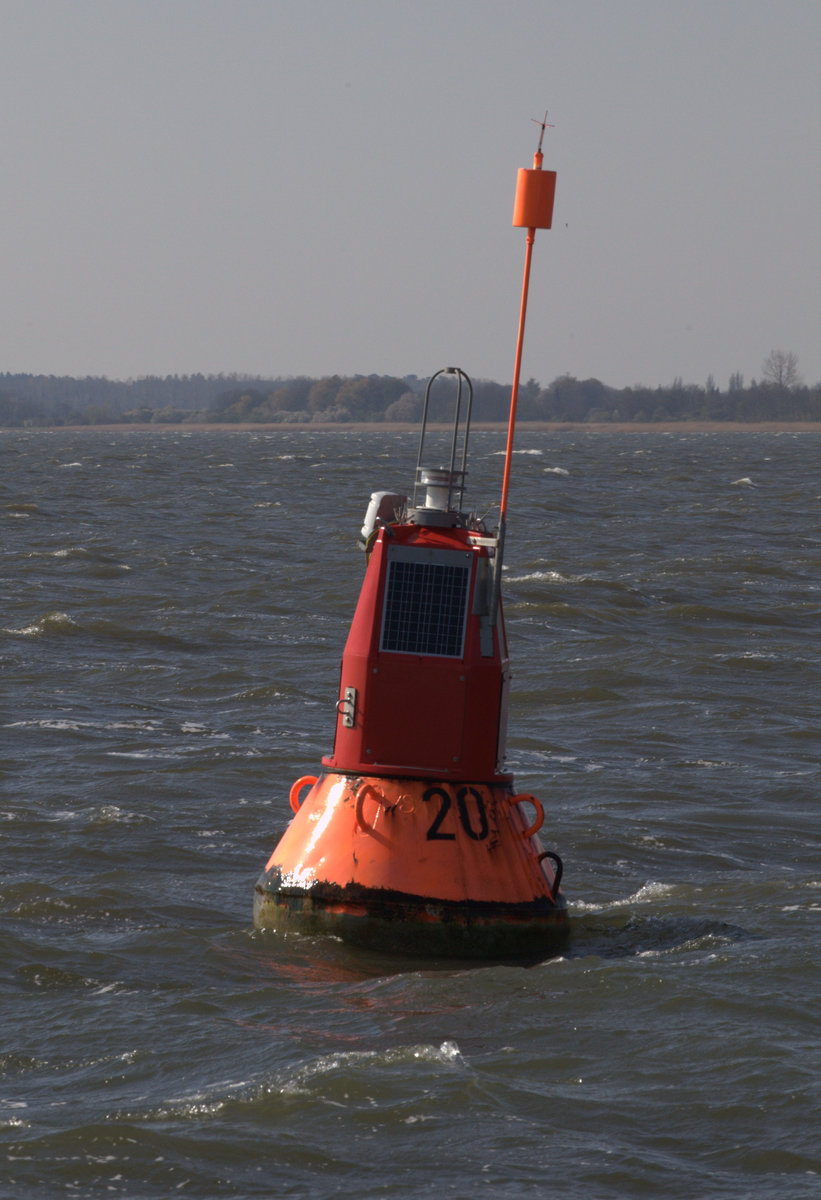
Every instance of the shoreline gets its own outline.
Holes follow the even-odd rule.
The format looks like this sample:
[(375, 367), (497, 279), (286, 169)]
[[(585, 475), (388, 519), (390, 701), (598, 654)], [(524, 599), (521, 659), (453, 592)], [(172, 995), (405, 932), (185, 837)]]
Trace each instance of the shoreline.
[[(221, 433), (328, 432), (419, 432), (419, 423), (354, 422), (346, 423), (307, 422), (297, 423), (127, 423), (121, 422), (108, 424), (11, 427), (0, 427), (0, 435), (14, 433), (97, 432)], [(821, 432), (821, 422), (801, 421), (745, 422), (723, 422), (695, 421), (640, 423), (534, 422), (518, 421), (516, 430), (544, 433), (588, 432), (593, 433), (740, 433), (751, 432), (760, 433)], [(471, 423), (471, 432), (507, 432), (507, 422), (478, 422)], [(438, 431), (448, 431), (453, 427), (449, 424), (430, 424), (428, 429)]]

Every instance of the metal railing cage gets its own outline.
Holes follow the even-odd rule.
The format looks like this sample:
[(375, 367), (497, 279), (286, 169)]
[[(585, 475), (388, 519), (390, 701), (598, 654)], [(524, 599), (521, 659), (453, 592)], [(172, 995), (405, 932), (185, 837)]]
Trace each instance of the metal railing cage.
[[(440, 370), (431, 376), (426, 386), (412, 504), (414, 508), (418, 507), (419, 490), (425, 488), (425, 507), (447, 512), (462, 511), (467, 471), (466, 467), (473, 395), (473, 384), (462, 368), (448, 367)], [(434, 383), (443, 375), (455, 377), (456, 383), (455, 406), (449, 465), (427, 467), (422, 464), (427, 434), (431, 393)], [(461, 437), (461, 465), (456, 467), (460, 438)], [(463, 402), (465, 406), (464, 416), (462, 412)], [(454, 505), (455, 497), (459, 501)]]

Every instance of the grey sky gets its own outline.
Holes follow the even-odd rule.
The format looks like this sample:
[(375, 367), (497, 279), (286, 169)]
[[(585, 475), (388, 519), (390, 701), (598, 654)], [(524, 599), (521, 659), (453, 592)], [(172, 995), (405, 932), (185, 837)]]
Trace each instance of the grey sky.
[(772, 347), (796, 352), (806, 382), (821, 381), (821, 6), (816, 0), (323, 0), (0, 0), (0, 144), (4, 183), (0, 239), (0, 371), (131, 377), (148, 374), (241, 372), (266, 375), (382, 373), (427, 375), (445, 364), (460, 365), (474, 377), (508, 381), (512, 374), (525, 233), (510, 226), (517, 167), (530, 166), (540, 131), (532, 121), (549, 109), (544, 165), (558, 171), (554, 229), (537, 234), (522, 377), (595, 376), (614, 386), (714, 380), (722, 387), (736, 370), (751, 380)]

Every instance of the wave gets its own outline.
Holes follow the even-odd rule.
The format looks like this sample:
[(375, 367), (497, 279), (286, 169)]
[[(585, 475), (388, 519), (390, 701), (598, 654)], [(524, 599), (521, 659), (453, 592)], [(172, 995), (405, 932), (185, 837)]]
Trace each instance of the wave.
[(570, 905), (571, 934), (565, 958), (594, 957), (605, 958), (650, 957), (659, 955), (705, 953), (710, 957), (720, 948), (749, 939), (752, 935), (741, 927), (712, 917), (660, 911), (664, 903), (671, 903), (685, 887), (649, 881), (631, 896), (604, 904), (575, 901)]
[(585, 582), (585, 578), (577, 576), (566, 576), (555, 570), (537, 570), (528, 573), (512, 576), (504, 575), (504, 582), (512, 584), (534, 582), (545, 582), (564, 584)]
[(52, 550), (35, 550), (28, 553), (25, 557), (32, 558), (39, 558), (43, 557), (70, 562), (75, 565), (86, 567), (89, 575), (94, 578), (107, 578), (116, 577), (119, 573), (133, 570), (130, 565), (106, 555), (79, 545), (71, 545)]
[(26, 518), (40, 512), (40, 508), (38, 504), (34, 502), (9, 502), (2, 505), (3, 510), (9, 517), (16, 518)]
[(26, 626), (19, 628), (4, 627), (3, 632), (13, 636), (34, 637), (65, 634), (78, 631), (79, 627), (65, 612), (54, 611), (45, 614), (37, 620)]
[(387, 1111), (393, 1103), (404, 1104), (409, 1090), (415, 1099), (419, 1084), (410, 1082), (409, 1073), (465, 1072), (467, 1065), (457, 1044), (447, 1040), (437, 1044), (416, 1044), (381, 1050), (346, 1050), (323, 1055), (295, 1067), (284, 1068), (264, 1079), (223, 1080), (191, 1093), (170, 1098), (156, 1108), (119, 1113), (117, 1120), (156, 1122), (172, 1119), (193, 1120), (233, 1111), (234, 1118), (246, 1110), (259, 1115), (270, 1114), (272, 1105), (280, 1112), (282, 1105), (307, 1100), (312, 1107), (318, 1104), (347, 1109), (373, 1108), (373, 1093), (380, 1093), (380, 1107)]
[(130, 645), (153, 647), (162, 650), (174, 650), (192, 652), (200, 652), (210, 648), (200, 643), (184, 639), (174, 634), (168, 634), (156, 629), (143, 629), (102, 618), (79, 622), (63, 611), (50, 611), (27, 625), (19, 627), (2, 627), (2, 632), (10, 636), (42, 638), (87, 637), (96, 641), (123, 642)]

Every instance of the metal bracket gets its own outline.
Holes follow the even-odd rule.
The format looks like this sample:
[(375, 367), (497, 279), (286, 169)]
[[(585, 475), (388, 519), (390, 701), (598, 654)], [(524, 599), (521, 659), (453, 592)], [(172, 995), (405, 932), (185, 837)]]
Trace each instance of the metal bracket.
[(357, 695), (357, 690), (353, 687), (344, 687), (343, 698), (338, 701), (336, 706), (337, 712), (341, 715), (343, 727), (351, 729), (355, 727)]

